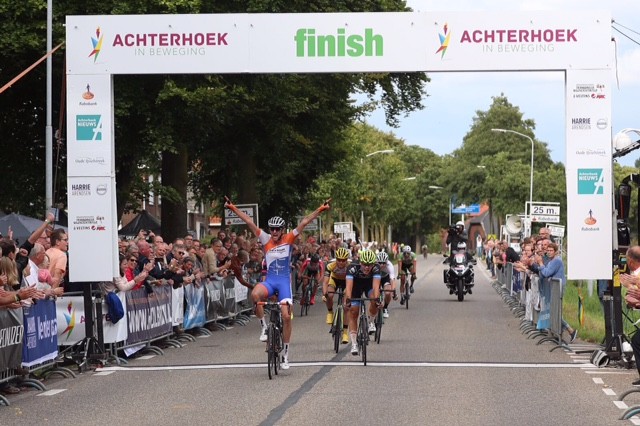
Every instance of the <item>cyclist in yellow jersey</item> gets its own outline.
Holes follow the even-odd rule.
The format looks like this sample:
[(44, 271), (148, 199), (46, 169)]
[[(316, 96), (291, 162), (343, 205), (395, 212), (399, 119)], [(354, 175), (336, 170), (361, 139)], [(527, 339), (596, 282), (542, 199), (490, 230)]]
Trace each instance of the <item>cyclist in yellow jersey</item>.
[[(350, 251), (340, 246), (336, 251), (336, 259), (330, 262), (326, 267), (323, 282), (323, 300), (326, 304), (328, 313), (327, 311), (326, 324), (333, 324), (333, 310), (334, 292), (339, 287), (344, 290), (346, 287), (346, 274), (349, 263)], [(349, 336), (347, 329), (348, 324), (345, 321), (342, 338), (342, 343), (348, 343)], [(329, 291), (329, 287), (333, 287), (330, 293)]]

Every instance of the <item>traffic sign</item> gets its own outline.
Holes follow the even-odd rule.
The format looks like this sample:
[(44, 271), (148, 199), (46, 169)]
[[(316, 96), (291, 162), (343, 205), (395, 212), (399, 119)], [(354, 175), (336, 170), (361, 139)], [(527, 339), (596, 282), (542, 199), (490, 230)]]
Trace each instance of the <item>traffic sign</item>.
[[(241, 211), (250, 217), (258, 227), (258, 204), (239, 204), (235, 206)], [(227, 208), (224, 208), (224, 221), (226, 226), (233, 225), (245, 225), (245, 222), (234, 213), (234, 212)]]
[(335, 222), (334, 225), (334, 233), (345, 233), (352, 232), (352, 222)]
[(453, 208), (451, 212), (455, 214), (475, 214), (480, 213), (480, 205), (478, 204), (473, 204), (469, 206), (463, 204), (459, 206), (454, 208)]

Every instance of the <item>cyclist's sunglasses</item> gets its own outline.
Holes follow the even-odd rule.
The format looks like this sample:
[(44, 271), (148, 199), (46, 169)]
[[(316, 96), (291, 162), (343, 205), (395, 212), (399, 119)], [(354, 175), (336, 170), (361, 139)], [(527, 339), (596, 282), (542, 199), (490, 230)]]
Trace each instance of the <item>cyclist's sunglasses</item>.
[(279, 227), (269, 227), (270, 232), (278, 232), (282, 231), (283, 228)]
[(367, 267), (372, 267), (376, 264), (374, 263), (361, 263), (362, 266)]

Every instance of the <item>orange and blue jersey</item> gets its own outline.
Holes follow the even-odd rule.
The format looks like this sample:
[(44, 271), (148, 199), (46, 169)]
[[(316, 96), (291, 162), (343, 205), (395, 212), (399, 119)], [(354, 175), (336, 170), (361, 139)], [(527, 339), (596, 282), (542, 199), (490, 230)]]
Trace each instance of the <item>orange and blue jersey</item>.
[(298, 234), (296, 229), (284, 235), (278, 243), (274, 243), (271, 238), (270, 234), (260, 229), (258, 236), (259, 241), (263, 244), (263, 248), (265, 252), (266, 274), (266, 280), (262, 283), (267, 289), (271, 297), (277, 289), (280, 301), (292, 301), (291, 292), (290, 271), (291, 257), (293, 250), (293, 245)]

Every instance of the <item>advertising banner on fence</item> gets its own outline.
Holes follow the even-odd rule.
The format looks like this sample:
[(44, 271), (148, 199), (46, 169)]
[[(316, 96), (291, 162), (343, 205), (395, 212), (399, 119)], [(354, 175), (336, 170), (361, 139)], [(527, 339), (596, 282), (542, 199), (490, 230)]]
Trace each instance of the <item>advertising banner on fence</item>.
[(223, 281), (224, 291), (224, 310), (226, 314), (230, 315), (235, 313), (236, 300), (235, 297), (235, 288), (236, 288), (235, 284), (235, 280), (227, 279)]
[(198, 287), (192, 284), (184, 286), (184, 296), (186, 307), (184, 314), (183, 328), (186, 330), (204, 326), (206, 320), (206, 316), (204, 296), (205, 291), (204, 286)]
[(224, 290), (222, 281), (212, 280), (205, 283), (206, 291), (206, 317), (209, 321), (218, 319), (222, 314), (224, 309), (223, 302), (223, 296)]
[(70, 346), (85, 338), (85, 325), (84, 304), (83, 297), (77, 296), (71, 297), (60, 297), (56, 299), (56, 310), (58, 329), (57, 327), (58, 337), (58, 344), (62, 346)]
[(178, 326), (183, 323), (184, 315), (184, 287), (180, 287), (176, 289), (172, 289), (172, 322), (173, 326)]
[(0, 312), (0, 373), (8, 369), (20, 367), (22, 350), (24, 329), (23, 328), (23, 314), (21, 309), (2, 309)]
[(24, 327), (24, 342), (22, 354), (22, 366), (29, 367), (40, 364), (55, 359), (58, 353), (56, 303), (52, 300), (39, 300), (30, 306), (23, 309)]
[(233, 277), (233, 278), (235, 289), (234, 296), (235, 294), (235, 302), (238, 303), (247, 300), (248, 292), (248, 288), (243, 285), (239, 282), (237, 278)]
[[(128, 332), (127, 315), (123, 316), (116, 324), (106, 320), (106, 315), (109, 309), (104, 301), (102, 307), (103, 337), (106, 344), (126, 341), (128, 336)], [(124, 308), (126, 305), (126, 292), (121, 291), (116, 293)]]
[(126, 312), (128, 324), (128, 336), (126, 344), (130, 345), (135, 343), (147, 341), (151, 339), (165, 334), (169, 334), (172, 330), (172, 290), (170, 286), (155, 286), (153, 292), (148, 294), (144, 288), (137, 290), (127, 292), (126, 299)]

